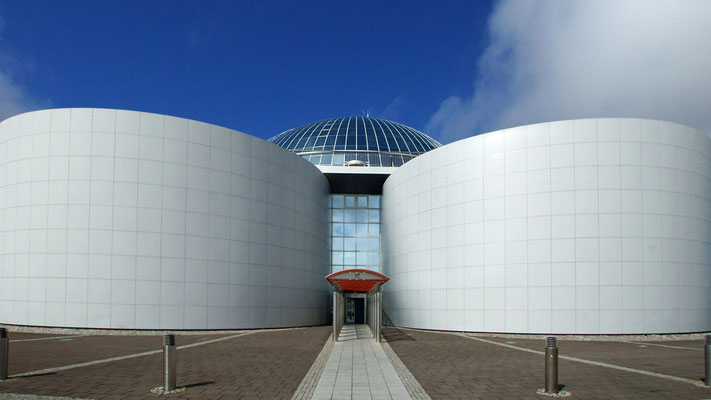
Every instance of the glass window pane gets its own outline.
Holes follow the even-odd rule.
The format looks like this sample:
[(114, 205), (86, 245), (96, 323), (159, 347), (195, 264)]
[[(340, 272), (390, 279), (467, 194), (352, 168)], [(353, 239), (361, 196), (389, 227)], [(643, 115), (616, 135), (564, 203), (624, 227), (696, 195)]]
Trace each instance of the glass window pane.
[(330, 154), (324, 154), (323, 156), (322, 154), (321, 164), (324, 165), (331, 165), (331, 162), (332, 158)]
[(368, 224), (357, 224), (356, 227), (356, 234), (359, 236), (368, 236)]
[(369, 244), (368, 246), (371, 251), (379, 251), (379, 239), (377, 238), (370, 238), (369, 240), (368, 238)]
[(380, 166), (380, 161), (379, 154), (377, 153), (372, 153), (374, 154), (369, 154), (369, 162), (370, 166)]
[(357, 217), (356, 221), (359, 222), (368, 222), (368, 210), (359, 210), (361, 209), (357, 210)]
[(344, 196), (342, 195), (332, 195), (332, 208), (343, 208), (344, 206)]
[(337, 265), (342, 265), (343, 263), (343, 253), (341, 252), (333, 252), (332, 255), (332, 264)]
[(380, 220), (380, 211), (378, 210), (371, 210), (373, 209), (369, 210), (369, 218), (368, 216), (369, 222), (379, 222)]
[(358, 208), (367, 208), (368, 206), (368, 197), (366, 196), (360, 196), (357, 198)]
[(344, 222), (356, 222), (356, 210), (354, 209), (345, 209), (344, 212)]
[(357, 257), (356, 264), (359, 266), (367, 266), (368, 264), (368, 254), (370, 253), (364, 252), (357, 252)]
[(345, 157), (344, 154), (340, 153), (342, 154), (334, 154), (333, 157), (332, 165), (337, 166), (341, 166), (343, 165), (345, 161)]
[(355, 207), (355, 196), (346, 196), (345, 199), (345, 207), (347, 207), (351, 208)]
[(332, 224), (332, 235), (335, 236), (342, 236), (344, 232), (343, 225), (341, 224)]
[(332, 221), (335, 222), (343, 222), (344, 218), (344, 210), (340, 209), (336, 209), (332, 210)]
[(369, 265), (376, 266), (380, 265), (379, 264), (379, 253), (375, 252), (371, 252), (373, 253), (369, 253)]
[(344, 252), (343, 255), (343, 265), (350, 267), (353, 267), (355, 264), (355, 252)]
[(380, 207), (380, 196), (369, 196), (369, 204), (370, 208), (375, 208), (379, 209)]
[(369, 224), (369, 235), (374, 236), (376, 236), (380, 234), (380, 228), (379, 224)]
[(343, 236), (350, 237), (355, 237), (355, 224), (344, 224), (343, 227)]
[(332, 242), (331, 241), (332, 246), (332, 250), (343, 250), (343, 239), (339, 237), (335, 237), (331, 238)]
[(368, 243), (368, 239), (366, 238), (356, 238), (356, 249), (359, 251), (367, 251), (369, 250)]
[(344, 240), (344, 244), (343, 246), (344, 250), (348, 251), (352, 251), (356, 250), (356, 239), (354, 238), (345, 238)]

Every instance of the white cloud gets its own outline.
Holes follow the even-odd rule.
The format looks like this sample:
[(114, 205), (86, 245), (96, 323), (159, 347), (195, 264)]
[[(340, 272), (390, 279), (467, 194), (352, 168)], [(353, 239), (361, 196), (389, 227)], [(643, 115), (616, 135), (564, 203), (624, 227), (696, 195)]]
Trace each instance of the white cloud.
[(425, 131), (446, 142), (497, 129), (544, 121), (591, 117), (637, 117), (669, 120), (689, 125), (711, 134), (711, 22), (711, 0), (677, 0), (667, 1), (633, 0), (620, 1), (598, 0), (559, 1), (505, 0), (497, 4), (489, 20), (490, 43), (479, 60), (472, 95), (464, 97), (451, 96), (442, 102), (439, 109), (431, 118)]
[(404, 107), (405, 107), (406, 103), (405, 98), (401, 95), (396, 96), (383, 110), (382, 114), (382, 118), (390, 120), (397, 120), (400, 116)]
[[(14, 115), (34, 109), (40, 108), (40, 104), (46, 104), (48, 101), (39, 102), (32, 97), (15, 78), (16, 74), (12, 74), (21, 64), (7, 49), (0, 35), (0, 121)], [(5, 26), (5, 22), (0, 15), (0, 33)]]
[(0, 68), (0, 121), (17, 114), (37, 108), (37, 103), (31, 99), (27, 93), (15, 82), (13, 82), (9, 75)]

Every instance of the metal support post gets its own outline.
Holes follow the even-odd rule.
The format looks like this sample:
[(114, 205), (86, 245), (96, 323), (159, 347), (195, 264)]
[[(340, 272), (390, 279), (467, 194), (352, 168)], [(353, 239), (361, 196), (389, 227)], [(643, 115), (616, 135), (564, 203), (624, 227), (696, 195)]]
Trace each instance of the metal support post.
[(176, 371), (177, 353), (175, 343), (175, 336), (172, 334), (164, 334), (164, 341), (163, 355), (164, 365), (163, 376), (164, 384), (163, 389), (165, 393), (176, 389)]
[(338, 294), (335, 290), (333, 293), (333, 304), (332, 319), (333, 317), (332, 325), (333, 329), (332, 336), (332, 341), (337, 342), (338, 340), (337, 335), (338, 337), (337, 327), (339, 314), (338, 311), (338, 300), (337, 298)]
[(376, 341), (379, 342), (381, 341), (381, 326), (382, 320), (381, 322), (382, 316), (381, 317), (382, 309), (382, 294), (379, 290), (376, 294), (377, 301), (376, 310)]
[(711, 335), (706, 335), (705, 348), (705, 382), (704, 382), (706, 386), (711, 386)]
[(374, 307), (373, 312), (374, 316), (373, 321), (373, 336), (376, 341), (378, 341), (378, 318), (377, 311), (378, 303), (379, 299), (376, 291), (374, 294)]
[(369, 303), (367, 293), (364, 299), (364, 311), (365, 309), (364, 316), (364, 321), (366, 325), (367, 325), (369, 321), (368, 318), (368, 311), (367, 313)]
[(370, 315), (370, 331), (373, 335), (374, 338), (375, 336), (375, 324), (378, 323), (378, 319), (376, 317), (375, 308), (378, 304), (378, 297), (377, 292), (373, 292), (369, 294), (370, 300), (370, 311), (369, 309)]
[(545, 350), (545, 393), (558, 393), (558, 350), (556, 337), (547, 337), (547, 344)]
[(0, 328), (0, 381), (7, 380), (8, 378), (8, 368), (9, 346), (9, 339), (7, 336), (7, 332), (6, 328)]

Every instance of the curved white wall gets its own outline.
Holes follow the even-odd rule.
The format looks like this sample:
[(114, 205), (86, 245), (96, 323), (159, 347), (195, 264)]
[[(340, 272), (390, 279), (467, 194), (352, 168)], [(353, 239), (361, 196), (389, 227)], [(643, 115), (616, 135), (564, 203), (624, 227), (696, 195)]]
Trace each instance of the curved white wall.
[(327, 323), (328, 315), (328, 288), (323, 278), (328, 272), (328, 182), (318, 170), (304, 159), (255, 137), (209, 124), (156, 114), (102, 109), (59, 109), (26, 113), (0, 122), (0, 321), (5, 323), (50, 326), (156, 329), (207, 329), (281, 327)]
[(392, 278), (384, 288), (386, 312), (396, 325), (429, 329), (533, 333), (645, 333), (711, 331), (711, 139), (696, 130), (672, 123), (634, 119), (588, 119), (531, 125), (479, 135), (435, 149), (401, 166), (386, 182), (383, 189), (384, 273)]

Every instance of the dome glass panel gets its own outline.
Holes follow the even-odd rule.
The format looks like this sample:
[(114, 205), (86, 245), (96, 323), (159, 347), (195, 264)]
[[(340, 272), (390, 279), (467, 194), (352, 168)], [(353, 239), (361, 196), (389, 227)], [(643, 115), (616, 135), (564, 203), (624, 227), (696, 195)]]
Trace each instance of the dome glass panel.
[(288, 130), (267, 140), (303, 157), (316, 165), (335, 166), (356, 165), (379, 166), (399, 166), (417, 156), (442, 145), (423, 133), (402, 124), (382, 119), (370, 117), (342, 117), (321, 120)]

